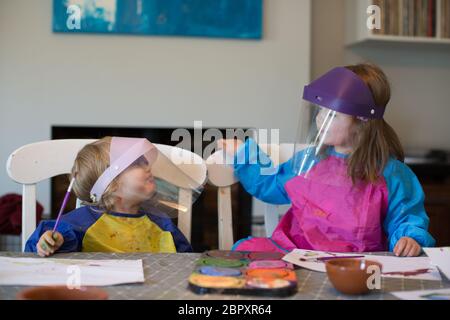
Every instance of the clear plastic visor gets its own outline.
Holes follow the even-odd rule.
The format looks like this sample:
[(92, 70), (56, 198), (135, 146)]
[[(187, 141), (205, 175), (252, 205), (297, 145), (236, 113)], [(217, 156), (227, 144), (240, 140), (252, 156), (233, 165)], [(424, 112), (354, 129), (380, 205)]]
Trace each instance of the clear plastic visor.
[(313, 168), (316, 163), (333, 153), (338, 153), (342, 152), (344, 154), (350, 152), (354, 139), (355, 117), (304, 101), (301, 107), (300, 120), (295, 144), (292, 164), (294, 172), (298, 175), (308, 176), (308, 172)]

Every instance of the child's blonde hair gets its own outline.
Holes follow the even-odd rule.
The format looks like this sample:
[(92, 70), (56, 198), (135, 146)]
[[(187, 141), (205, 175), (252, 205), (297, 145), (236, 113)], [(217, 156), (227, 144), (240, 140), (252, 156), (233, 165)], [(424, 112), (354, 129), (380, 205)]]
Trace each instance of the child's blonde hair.
[[(354, 182), (360, 180), (374, 182), (380, 177), (384, 168), (390, 157), (394, 157), (401, 161), (404, 161), (404, 150), (397, 135), (391, 126), (383, 119), (370, 119), (366, 121), (357, 121), (358, 129), (355, 146), (348, 160), (348, 173)], [(385, 74), (379, 67), (372, 64), (358, 64), (345, 67), (359, 76), (371, 90), (376, 105), (382, 107), (386, 108), (391, 96), (390, 85)]]
[(90, 197), (90, 191), (97, 180), (110, 165), (110, 153), (111, 137), (105, 137), (92, 143), (86, 145), (78, 152), (71, 171), (71, 178), (75, 177), (73, 188), (75, 194), (84, 204), (97, 207), (101, 210), (113, 211), (114, 203), (114, 198), (113, 194), (117, 189), (118, 186), (117, 179), (114, 179), (106, 189), (101, 198), (94, 202)]

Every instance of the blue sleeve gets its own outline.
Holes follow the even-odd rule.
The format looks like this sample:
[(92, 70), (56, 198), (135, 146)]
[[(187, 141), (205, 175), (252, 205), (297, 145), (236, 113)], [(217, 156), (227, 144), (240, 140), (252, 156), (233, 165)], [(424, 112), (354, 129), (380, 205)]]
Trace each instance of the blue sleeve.
[(155, 215), (151, 214), (147, 214), (149, 218), (161, 228), (165, 231), (171, 232), (176, 248), (177, 252), (193, 252), (192, 246), (180, 230), (175, 225), (170, 218), (165, 218)]
[(410, 168), (405, 164), (397, 160), (391, 159), (386, 166), (383, 174), (387, 184), (388, 192), (388, 208), (386, 217), (384, 223), (384, 228), (388, 238), (389, 250), (392, 251), (400, 237), (411, 237), (423, 247), (431, 247), (435, 245), (435, 240), (428, 231), (429, 220), (424, 207), (424, 193), (419, 181)]
[[(81, 251), (81, 240), (77, 236), (74, 230), (72, 225), (66, 222), (61, 220), (57, 227), (57, 231), (61, 233), (64, 239), (63, 245), (56, 251), (57, 253), (70, 252)], [(40, 222), (40, 223), (36, 229), (27, 241), (25, 247), (25, 252), (37, 252), (37, 244), (42, 234), (49, 230), (53, 229), (56, 220), (45, 220)]]
[(284, 186), (286, 182), (294, 176), (290, 161), (284, 163), (275, 168), (270, 158), (259, 147), (253, 139), (247, 139), (247, 141), (239, 147), (234, 159), (234, 171), (235, 175), (239, 180), (245, 190), (253, 196), (262, 201), (273, 204), (289, 204), (290, 200)]
[[(296, 176), (292, 158), (276, 167), (275, 168), (269, 156), (262, 151), (253, 139), (248, 139), (245, 143), (240, 146), (234, 158), (234, 171), (235, 175), (243, 186), (246, 191), (261, 201), (273, 204), (290, 204), (290, 199), (284, 187), (287, 181)], [(312, 166), (317, 160), (309, 148), (301, 151), (297, 159), (306, 159), (308, 166)]]

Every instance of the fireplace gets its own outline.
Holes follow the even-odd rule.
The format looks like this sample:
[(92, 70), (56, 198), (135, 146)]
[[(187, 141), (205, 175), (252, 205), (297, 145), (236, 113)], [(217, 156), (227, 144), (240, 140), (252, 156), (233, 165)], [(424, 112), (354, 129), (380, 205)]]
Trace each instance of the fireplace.
[[(192, 229), (191, 242), (195, 252), (200, 252), (218, 248), (217, 188), (208, 184), (206, 184), (203, 192), (192, 208)], [(170, 145), (176, 145), (179, 141), (171, 141), (172, 132), (178, 128), (159, 128), (149, 127), (145, 128), (125, 127), (52, 126), (52, 139), (97, 139), (107, 136), (140, 137), (144, 137), (154, 143)], [(244, 190), (240, 184), (236, 184), (231, 187), (232, 199), (233, 225), (234, 240), (237, 240), (250, 235), (252, 228), (252, 197)], [(65, 175), (53, 177), (51, 184), (51, 217), (55, 219), (68, 185), (68, 177)], [(66, 212), (75, 209), (75, 195), (71, 195), (71, 197), (66, 208)], [(194, 137), (194, 129), (190, 128), (184, 128), (191, 133), (191, 137)], [(203, 142), (203, 149), (211, 142)], [(220, 129), (225, 137), (225, 128)], [(202, 134), (208, 128), (203, 128)], [(190, 145), (194, 145), (193, 140)]]

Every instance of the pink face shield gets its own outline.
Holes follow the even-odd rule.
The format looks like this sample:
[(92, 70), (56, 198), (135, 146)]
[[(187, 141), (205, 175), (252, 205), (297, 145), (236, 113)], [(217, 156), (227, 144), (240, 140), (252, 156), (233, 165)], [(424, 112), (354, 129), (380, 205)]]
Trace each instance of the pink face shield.
[(142, 138), (133, 138), (113, 137), (111, 141), (110, 152), (110, 165), (98, 179), (92, 188), (90, 194), (91, 200), (95, 202), (99, 200), (110, 183), (121, 173), (142, 156), (145, 158), (150, 166), (154, 163), (158, 155), (158, 151), (156, 147), (146, 139)]
[(180, 204), (179, 199), (182, 190), (192, 195), (192, 202), (196, 201), (203, 188), (203, 182), (195, 181), (177, 166), (154, 145), (145, 138), (135, 138), (113, 137), (111, 141), (110, 152), (110, 165), (102, 174), (91, 189), (90, 196), (93, 203), (98, 202), (114, 179), (122, 178), (119, 188), (114, 194), (124, 198), (140, 202), (140, 206), (143, 211), (149, 211), (154, 214), (160, 214), (166, 217), (176, 217), (179, 212), (187, 211), (186, 207)]

